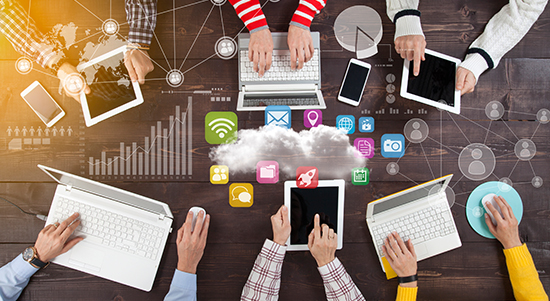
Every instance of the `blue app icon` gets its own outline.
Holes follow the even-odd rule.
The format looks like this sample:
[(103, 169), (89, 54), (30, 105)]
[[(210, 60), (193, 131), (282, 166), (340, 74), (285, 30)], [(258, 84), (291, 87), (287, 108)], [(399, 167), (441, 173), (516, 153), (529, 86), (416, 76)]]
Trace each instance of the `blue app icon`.
[(367, 132), (369, 133), (374, 131), (375, 126), (375, 122), (373, 117), (360, 117), (359, 120), (358, 127), (360, 132)]
[(291, 110), (289, 106), (267, 106), (265, 110), (265, 126), (273, 125), (283, 127), (289, 129), (291, 128)]
[(381, 153), (383, 157), (388, 158), (399, 158), (403, 156), (405, 151), (405, 137), (401, 134), (384, 134), (381, 139)]
[(353, 134), (355, 131), (355, 117), (352, 115), (338, 115), (336, 119), (336, 128), (342, 132), (346, 134)]

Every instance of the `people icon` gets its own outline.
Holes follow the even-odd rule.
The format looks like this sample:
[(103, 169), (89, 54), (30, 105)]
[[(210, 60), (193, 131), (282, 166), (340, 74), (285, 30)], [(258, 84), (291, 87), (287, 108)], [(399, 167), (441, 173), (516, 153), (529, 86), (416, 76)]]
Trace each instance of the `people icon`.
[(211, 180), (213, 182), (219, 182), (227, 179), (226, 171), (224, 168), (220, 168), (216, 167), (214, 170), (214, 173)]
[(548, 116), (547, 117), (548, 112), (543, 110), (541, 113), (540, 120), (542, 122), (547, 122), (549, 121)]
[(500, 114), (498, 110), (498, 105), (495, 103), (494, 102), (491, 106), (490, 117), (494, 118), (498, 118)]
[(529, 147), (529, 143), (525, 141), (522, 144), (522, 150), (520, 152), (520, 157), (527, 158), (529, 158), (531, 155), (531, 151), (527, 148)]
[(28, 71), (30, 68), (30, 62), (27, 60), (20, 60), (18, 63), (18, 67), (19, 71), (24, 72)]
[(420, 123), (415, 121), (412, 125), (413, 129), (413, 130), (411, 133), (411, 139), (414, 140), (418, 140), (422, 139), (422, 134), (420, 130), (419, 131), (420, 125)]
[(469, 164), (468, 171), (471, 175), (482, 175), (486, 172), (486, 168), (484, 163), (483, 162), (479, 160), (483, 156), (483, 152), (478, 148), (476, 148), (472, 151), (471, 155), (474, 160)]

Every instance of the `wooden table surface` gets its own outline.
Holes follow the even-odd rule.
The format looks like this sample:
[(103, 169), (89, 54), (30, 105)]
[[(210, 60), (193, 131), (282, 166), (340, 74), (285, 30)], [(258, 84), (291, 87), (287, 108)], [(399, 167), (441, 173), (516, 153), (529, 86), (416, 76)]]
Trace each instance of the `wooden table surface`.
[[(549, 108), (550, 90), (550, 13), (547, 9), (520, 43), (504, 57), (496, 69), (481, 76), (474, 93), (462, 97), (462, 114), (454, 115), (401, 98), (398, 93), (403, 60), (393, 50), (394, 26), (386, 16), (384, 1), (332, 0), (314, 20), (310, 29), (321, 32), (322, 89), (328, 108), (323, 111), (324, 124), (334, 126), (337, 115), (374, 116), (377, 129), (372, 134), (356, 133), (349, 138), (372, 137), (376, 142), (376, 155), (366, 163), (372, 172), (368, 186), (346, 184), (344, 248), (336, 253), (367, 300), (390, 300), (396, 297), (397, 280), (386, 280), (378, 262), (365, 220), (366, 204), (370, 201), (442, 175), (454, 173), (451, 185), (456, 196), (452, 211), (463, 244), (460, 248), (418, 263), (419, 300), (510, 300), (514, 299), (501, 246), (497, 241), (483, 238), (474, 232), (466, 220), (465, 204), (470, 192), (482, 183), (509, 177), (523, 200), (524, 214), (520, 226), (520, 236), (527, 243), (546, 291), (550, 291), (550, 202), (548, 198), (550, 184), (550, 124), (540, 124), (535, 117), (537, 110)], [(249, 208), (231, 208), (228, 203), (228, 185), (212, 185), (209, 181), (209, 167), (214, 164), (208, 157), (211, 147), (204, 139), (204, 116), (210, 111), (235, 111), (238, 91), (237, 58), (223, 60), (215, 56), (213, 44), (224, 34), (233, 38), (243, 27), (229, 3), (216, 7), (209, 1), (178, 1), (174, 27), (171, 1), (160, 1), (156, 35), (150, 52), (157, 65), (142, 88), (146, 103), (89, 128), (85, 128), (79, 105), (74, 100), (58, 94), (58, 80), (46, 74), (37, 64), (31, 73), (22, 76), (14, 70), (14, 63), (19, 56), (4, 37), (0, 38), (0, 195), (35, 213), (47, 214), (56, 185), (35, 164), (42, 164), (87, 177), (168, 203), (174, 215), (174, 227), (179, 228), (190, 206), (202, 206), (211, 214), (212, 220), (204, 256), (198, 267), (198, 300), (237, 300), (265, 238), (272, 238), (270, 217), (283, 202), (283, 180), (274, 185), (257, 184), (253, 174), (230, 174), (230, 182), (248, 182), (254, 185), (254, 205)], [(185, 167), (185, 175), (138, 176), (102, 175), (90, 175), (88, 158), (101, 160), (102, 151), (110, 158), (119, 151), (120, 143), (143, 145), (152, 125), (166, 128), (177, 105), (185, 112), (190, 96), (192, 101), (190, 148), (191, 164)], [(177, 260), (174, 231), (169, 237), (152, 291), (148, 293), (54, 264), (35, 274), (21, 296), (21, 300), (160, 300), (168, 291)], [(336, 97), (348, 60), (355, 54), (342, 49), (334, 36), (333, 25), (338, 14), (348, 7), (367, 3), (381, 15), (384, 31), (378, 54), (366, 60), (373, 68), (361, 106), (353, 107), (337, 101)], [(480, 35), (486, 23), (508, 1), (442, 1), (429, 0), (421, 2), (422, 20), (428, 48), (462, 59), (469, 44)], [(32, 1), (31, 14), (44, 32), (51, 32), (56, 24), (78, 26), (76, 40), (98, 33), (102, 21), (110, 17), (126, 24), (122, 1), (116, 1), (111, 12), (107, 0), (57, 1)], [(280, 294), (281, 300), (324, 300), (324, 289), (314, 261), (309, 252), (288, 252), (285, 258)], [(44, 222), (22, 214), (10, 205), (0, 201), (0, 265), (7, 263), (34, 241)], [(385, 133), (402, 133), (404, 124), (411, 118), (422, 118), (430, 127), (429, 139), (420, 144), (410, 144), (399, 162), (400, 174), (393, 177), (386, 172), (386, 165), (393, 160), (380, 156), (380, 136)], [(39, 80), (68, 113), (48, 135), (48, 140), (38, 140), (38, 127), (45, 127), (18, 94), (34, 80)], [(485, 143), (496, 155), (496, 166), (493, 174), (483, 181), (472, 181), (462, 176), (457, 163), (458, 155), (469, 143)], [(268, 2), (263, 8), (272, 31), (284, 31), (297, 4), (296, 0)], [(531, 161), (520, 161), (514, 154), (514, 144), (521, 138), (532, 139), (538, 149)], [(263, 124), (263, 112), (237, 112), (240, 129), (257, 128)], [(186, 80), (181, 87), (173, 88), (165, 82), (166, 70), (182, 65)], [(507, 109), (501, 121), (490, 121), (485, 114), (485, 106), (495, 99)], [(89, 43), (98, 43), (101, 33), (68, 47), (73, 59)], [(395, 104), (387, 103), (386, 75), (396, 74)], [(295, 130), (303, 130), (301, 111), (293, 111), (292, 123)], [(544, 180), (542, 187), (534, 188), (530, 182), (536, 174)], [(225, 97), (226, 101), (212, 101), (211, 97)], [(123, 25), (120, 32), (126, 34), (129, 26)], [(11, 131), (18, 127), (20, 136)]]

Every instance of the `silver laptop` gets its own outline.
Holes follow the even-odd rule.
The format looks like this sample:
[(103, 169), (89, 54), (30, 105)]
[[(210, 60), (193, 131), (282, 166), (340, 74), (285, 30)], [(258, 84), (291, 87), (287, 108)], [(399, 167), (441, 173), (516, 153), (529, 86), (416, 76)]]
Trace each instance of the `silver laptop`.
[(383, 270), (385, 271), (382, 259), (383, 255), (382, 248), (384, 240), (392, 231), (396, 231), (405, 241), (411, 239), (414, 246), (418, 261), (434, 256), (461, 246), (460, 238), (450, 209), (445, 191), (453, 175), (451, 174), (413, 187), (374, 201), (369, 203), (367, 207), (366, 221), (376, 249)]
[(47, 220), (45, 225), (63, 221), (75, 212), (80, 214), (81, 225), (77, 229), (73, 235), (86, 237), (66, 253), (55, 258), (52, 262), (84, 272), (146, 291), (151, 290), (168, 236), (171, 231), (173, 217), (167, 204), (129, 192), (45, 166), (37, 165), (58, 183)]
[(261, 78), (253, 69), (253, 64), (248, 57), (248, 48), (251, 34), (245, 33), (239, 34), (238, 39), (239, 49), (238, 53), (239, 59), (239, 93), (237, 107), (237, 111), (262, 111), (269, 105), (285, 105), (294, 110), (319, 109), (325, 109), (326, 107), (321, 91), (320, 37), (318, 32), (311, 32), (314, 48), (314, 53), (312, 59), (306, 63), (302, 69), (293, 71), (290, 68), (290, 53), (287, 42), (288, 33), (272, 33), (274, 48), (271, 67)]

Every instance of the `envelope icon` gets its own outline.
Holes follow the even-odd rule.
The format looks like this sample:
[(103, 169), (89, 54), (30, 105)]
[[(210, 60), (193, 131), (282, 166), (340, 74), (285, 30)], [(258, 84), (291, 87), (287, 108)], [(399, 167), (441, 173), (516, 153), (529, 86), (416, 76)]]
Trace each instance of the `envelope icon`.
[(274, 125), (282, 127), (289, 129), (291, 128), (291, 110), (289, 106), (267, 106), (265, 110), (265, 125)]

